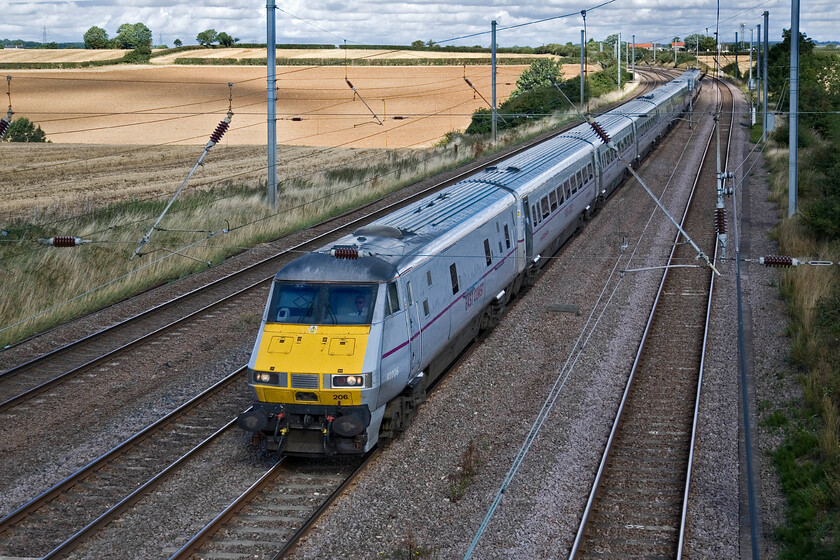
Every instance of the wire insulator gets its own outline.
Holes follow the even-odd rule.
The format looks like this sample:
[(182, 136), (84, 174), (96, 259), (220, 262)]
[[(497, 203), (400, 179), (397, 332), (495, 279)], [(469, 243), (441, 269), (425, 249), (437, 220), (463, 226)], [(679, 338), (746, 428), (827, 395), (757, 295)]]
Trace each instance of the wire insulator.
[(727, 218), (726, 208), (716, 208), (716, 230), (718, 234), (726, 234)]
[(4, 119), (0, 119), (0, 139), (1, 141), (10, 126), (10, 122)]
[(211, 135), (210, 138), (212, 142), (218, 144), (221, 139), (229, 127), (229, 123), (223, 120), (219, 124)]
[(794, 266), (795, 259), (791, 257), (787, 256), (770, 255), (760, 258), (758, 261), (768, 267), (789, 267)]
[(331, 253), (335, 258), (340, 259), (359, 259), (359, 252), (357, 248), (353, 246), (335, 246), (331, 251)]
[(596, 133), (602, 140), (605, 144), (609, 144), (611, 140), (607, 133), (603, 129), (594, 119), (588, 118), (588, 122)]
[(37, 241), (45, 245), (57, 247), (74, 247), (91, 242), (74, 236), (56, 236), (58, 237), (46, 238), (41, 238)]

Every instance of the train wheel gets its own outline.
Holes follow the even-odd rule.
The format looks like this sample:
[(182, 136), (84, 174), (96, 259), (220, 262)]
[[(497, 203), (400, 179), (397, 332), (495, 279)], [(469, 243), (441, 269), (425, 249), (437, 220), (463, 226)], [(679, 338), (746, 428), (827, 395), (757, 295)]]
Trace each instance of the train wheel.
[(377, 445), (383, 447), (391, 440), (397, 437), (402, 428), (402, 399), (396, 398), (387, 405), (383, 418)]

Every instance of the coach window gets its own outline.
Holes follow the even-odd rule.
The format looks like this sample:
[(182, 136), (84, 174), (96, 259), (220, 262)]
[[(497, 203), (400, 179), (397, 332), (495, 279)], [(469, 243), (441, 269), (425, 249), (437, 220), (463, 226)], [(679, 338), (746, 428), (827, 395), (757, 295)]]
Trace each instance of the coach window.
[(426, 278), (427, 276), (427, 284), (430, 288), (432, 285), (432, 276), (430, 271), (427, 271)]
[(581, 171), (579, 169), (576, 174), (579, 186), (582, 188), (584, 183)]
[(386, 315), (390, 315), (400, 310), (399, 300), (396, 282), (392, 282), (388, 284), (387, 291), (387, 300)]
[(428, 316), (430, 312), (428, 301), (429, 300), (424, 300), (423, 303), (423, 307), (425, 316)]
[(556, 195), (558, 200), (558, 204), (562, 205), (564, 201), (564, 195), (563, 190), (561, 185), (560, 187), (558, 187), (556, 191)]
[(543, 219), (544, 218), (548, 217), (550, 213), (549, 206), (548, 197), (546, 196), (541, 199), (542, 215)]
[(456, 264), (454, 263), (450, 265), (450, 274), (452, 286), (452, 293), (457, 294), (459, 290), (458, 277), (457, 273)]
[(566, 198), (568, 198), (571, 196), (570, 181), (567, 179), (564, 184)]
[(551, 191), (549, 194), (549, 198), (551, 209), (551, 211), (555, 211), (557, 209), (558, 205), (556, 193), (555, 191)]
[(511, 248), (511, 244), (509, 230), (507, 223), (504, 226), (504, 232), (505, 238), (506, 248), (509, 249)]
[(588, 176), (589, 174), (589, 180), (591, 180), (594, 178), (593, 167), (592, 163), (589, 163), (587, 166)]
[(571, 178), (571, 190), (572, 194), (576, 193), (578, 189), (578, 184), (576, 176), (573, 175)]
[(488, 239), (485, 239), (484, 242), (485, 257), (486, 261), (486, 265), (489, 266), (492, 264), (492, 256), (489, 241)]

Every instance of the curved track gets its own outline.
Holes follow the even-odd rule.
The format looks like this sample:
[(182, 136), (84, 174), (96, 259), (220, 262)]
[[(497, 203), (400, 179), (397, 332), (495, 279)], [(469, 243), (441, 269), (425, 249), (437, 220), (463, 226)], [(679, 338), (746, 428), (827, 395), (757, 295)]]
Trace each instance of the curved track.
[[(666, 268), (596, 477), (570, 556), (577, 559), (613, 557), (680, 558), (682, 550), (693, 446), (715, 277), (709, 268)], [(709, 138), (703, 165), (698, 172), (692, 193), (682, 218), (682, 226), (701, 247), (717, 247), (715, 229), (715, 205), (716, 163), (713, 133)], [(733, 96), (726, 84), (718, 84), (721, 95), (721, 150), (727, 152), (731, 135)], [(694, 262), (694, 252), (677, 235), (668, 265), (683, 265)]]

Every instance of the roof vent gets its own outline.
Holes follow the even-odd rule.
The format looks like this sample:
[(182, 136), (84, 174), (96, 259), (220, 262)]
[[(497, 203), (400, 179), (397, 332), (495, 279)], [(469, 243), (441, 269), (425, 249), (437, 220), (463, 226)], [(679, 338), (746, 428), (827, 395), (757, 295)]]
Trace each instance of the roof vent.
[(506, 170), (509, 172), (513, 173), (517, 173), (522, 171), (521, 170), (519, 167), (513, 166), (508, 166)]
[(403, 233), (399, 228), (392, 226), (381, 224), (370, 224), (361, 227), (354, 231), (353, 236), (376, 236), (387, 237), (395, 239), (403, 239)]

